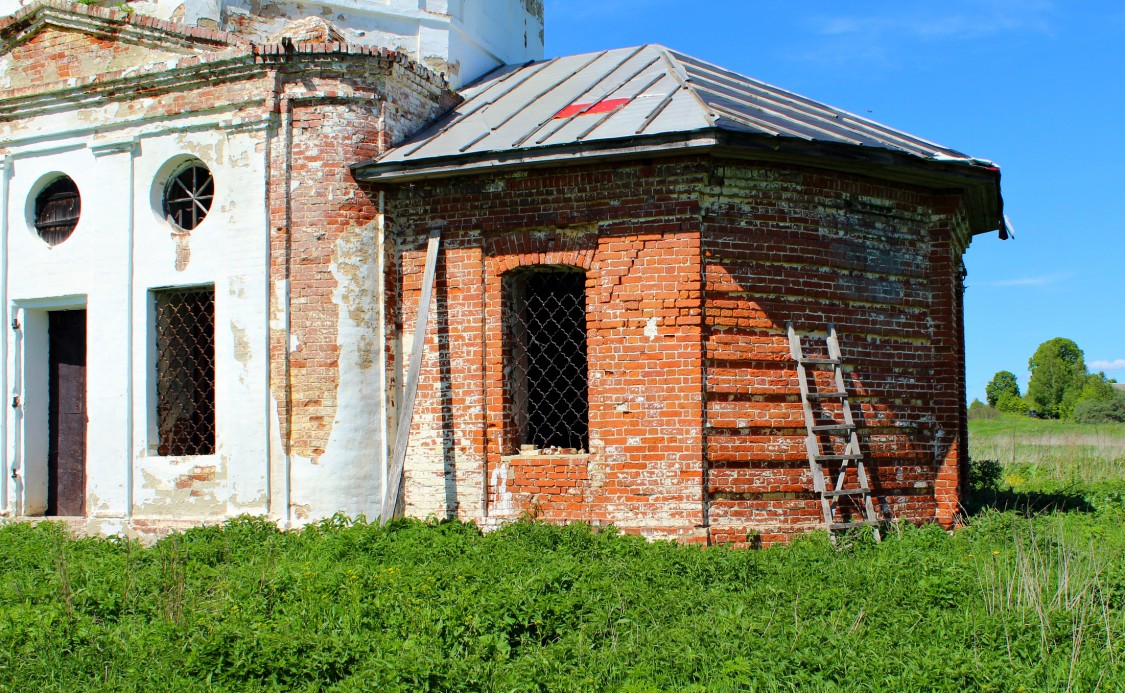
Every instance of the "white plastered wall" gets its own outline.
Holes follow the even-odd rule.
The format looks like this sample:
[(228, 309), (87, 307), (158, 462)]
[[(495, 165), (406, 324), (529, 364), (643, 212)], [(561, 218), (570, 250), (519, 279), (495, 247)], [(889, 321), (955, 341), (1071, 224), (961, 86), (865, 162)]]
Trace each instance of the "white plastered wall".
[(274, 0), (260, 2), (245, 0), (226, 0), (223, 10), (224, 28), (238, 31), (240, 26), (253, 27), (260, 40), (267, 40), (281, 30), (287, 22), (309, 16), (321, 17), (338, 28), (349, 43), (375, 45), (402, 51), (447, 77), (454, 89), (469, 83), (502, 65), (520, 63), (544, 57), (543, 16), (530, 10), (528, 0)]
[[(107, 128), (98, 135), (64, 116), (30, 120), (13, 134), (0, 208), (5, 233), (3, 291), (5, 314), (2, 381), (9, 399), (4, 409), (4, 513), (31, 515), (43, 512), (46, 494), (46, 316), (49, 309), (87, 308), (87, 514), (104, 531), (113, 531), (113, 521), (150, 518), (194, 521), (269, 512), (270, 406), (268, 359), (268, 238), (265, 204), (265, 125), (233, 128), (213, 118), (177, 119), (140, 127)], [(216, 406), (217, 452), (208, 456), (163, 457), (156, 453), (153, 289), (181, 286), (213, 286), (215, 291)], [(217, 194), (206, 220), (178, 242), (159, 211), (162, 186), (174, 163), (187, 157), (199, 158), (214, 172)], [(69, 240), (51, 248), (37, 236), (29, 221), (29, 202), (42, 185), (61, 172), (73, 178), (82, 196), (81, 220)], [(192, 475), (213, 477), (202, 483)]]

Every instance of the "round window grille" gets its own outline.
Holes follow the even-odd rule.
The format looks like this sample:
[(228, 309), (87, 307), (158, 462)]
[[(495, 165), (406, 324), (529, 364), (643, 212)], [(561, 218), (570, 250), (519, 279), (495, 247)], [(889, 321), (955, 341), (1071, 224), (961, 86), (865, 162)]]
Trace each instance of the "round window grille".
[(72, 234), (78, 222), (81, 209), (81, 199), (76, 185), (71, 178), (63, 176), (50, 184), (40, 192), (35, 201), (35, 228), (40, 238), (52, 246), (62, 243)]
[(214, 195), (214, 182), (210, 170), (200, 163), (196, 162), (177, 172), (169, 181), (165, 189), (164, 200), (164, 215), (171, 223), (184, 230), (190, 230), (196, 228), (208, 214)]

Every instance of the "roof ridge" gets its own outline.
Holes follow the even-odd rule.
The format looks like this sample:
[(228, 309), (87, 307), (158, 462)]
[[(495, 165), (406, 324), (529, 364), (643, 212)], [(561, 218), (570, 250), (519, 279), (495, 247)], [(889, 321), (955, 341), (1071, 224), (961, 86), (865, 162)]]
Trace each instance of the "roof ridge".
[[(713, 62), (673, 49), (667, 49), (678, 62), (682, 65), (682, 56), (714, 69), (716, 73), (732, 75), (778, 93), (793, 97), (802, 102), (806, 102), (834, 113), (838, 117), (845, 117), (859, 125), (897, 136), (903, 136), (908, 139), (927, 145), (937, 150), (943, 150), (974, 161), (985, 161), (965, 155), (937, 142), (923, 138), (900, 129), (836, 106), (822, 102), (797, 92), (764, 80), (737, 72)], [(947, 155), (931, 155), (931, 158), (943, 158)]]
[(675, 136), (702, 139), (719, 137), (720, 133), (752, 137), (772, 148), (804, 148), (821, 153), (840, 146), (865, 149), (873, 159), (892, 153), (930, 161), (975, 166), (984, 163), (951, 149), (803, 95), (657, 43), (552, 58), (500, 69), (467, 87), (464, 105), (409, 142), (383, 153), (379, 167), (407, 167), (423, 162), (463, 156), (517, 159), (554, 148), (609, 146), (609, 142), (628, 142), (642, 150), (645, 146), (639, 138), (658, 148), (660, 139)]
[(716, 127), (719, 116), (712, 105), (705, 101), (691, 82), (690, 76), (682, 62), (672, 49), (660, 44), (652, 44), (656, 46), (672, 70), (671, 74), (683, 89), (687, 90), (696, 102), (704, 111), (704, 116), (710, 127)]

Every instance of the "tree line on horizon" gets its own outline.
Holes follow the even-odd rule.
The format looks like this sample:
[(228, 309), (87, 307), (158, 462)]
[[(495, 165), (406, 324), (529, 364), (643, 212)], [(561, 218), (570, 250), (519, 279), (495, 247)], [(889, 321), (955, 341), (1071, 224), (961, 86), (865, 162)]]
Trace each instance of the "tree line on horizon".
[(1083, 352), (1073, 340), (1059, 337), (1043, 342), (1028, 361), (1030, 376), (1026, 393), (1021, 393), (1016, 375), (1008, 370), (998, 371), (986, 387), (987, 406), (976, 399), (970, 407), (970, 414), (987, 416), (989, 411), (999, 411), (1037, 418), (1061, 419), (1084, 423), (1100, 423), (1125, 422), (1125, 391), (1118, 388), (1115, 380), (1107, 377), (1104, 372), (1090, 373), (1085, 363)]

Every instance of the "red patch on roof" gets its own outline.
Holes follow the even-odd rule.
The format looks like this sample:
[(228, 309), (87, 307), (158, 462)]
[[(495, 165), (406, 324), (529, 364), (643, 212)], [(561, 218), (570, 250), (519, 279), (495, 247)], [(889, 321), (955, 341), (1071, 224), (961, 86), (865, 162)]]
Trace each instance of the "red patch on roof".
[(632, 100), (629, 98), (621, 98), (604, 100), (594, 103), (578, 103), (569, 105), (561, 110), (552, 117), (555, 119), (568, 118), (581, 115), (588, 115), (606, 113), (619, 109)]

